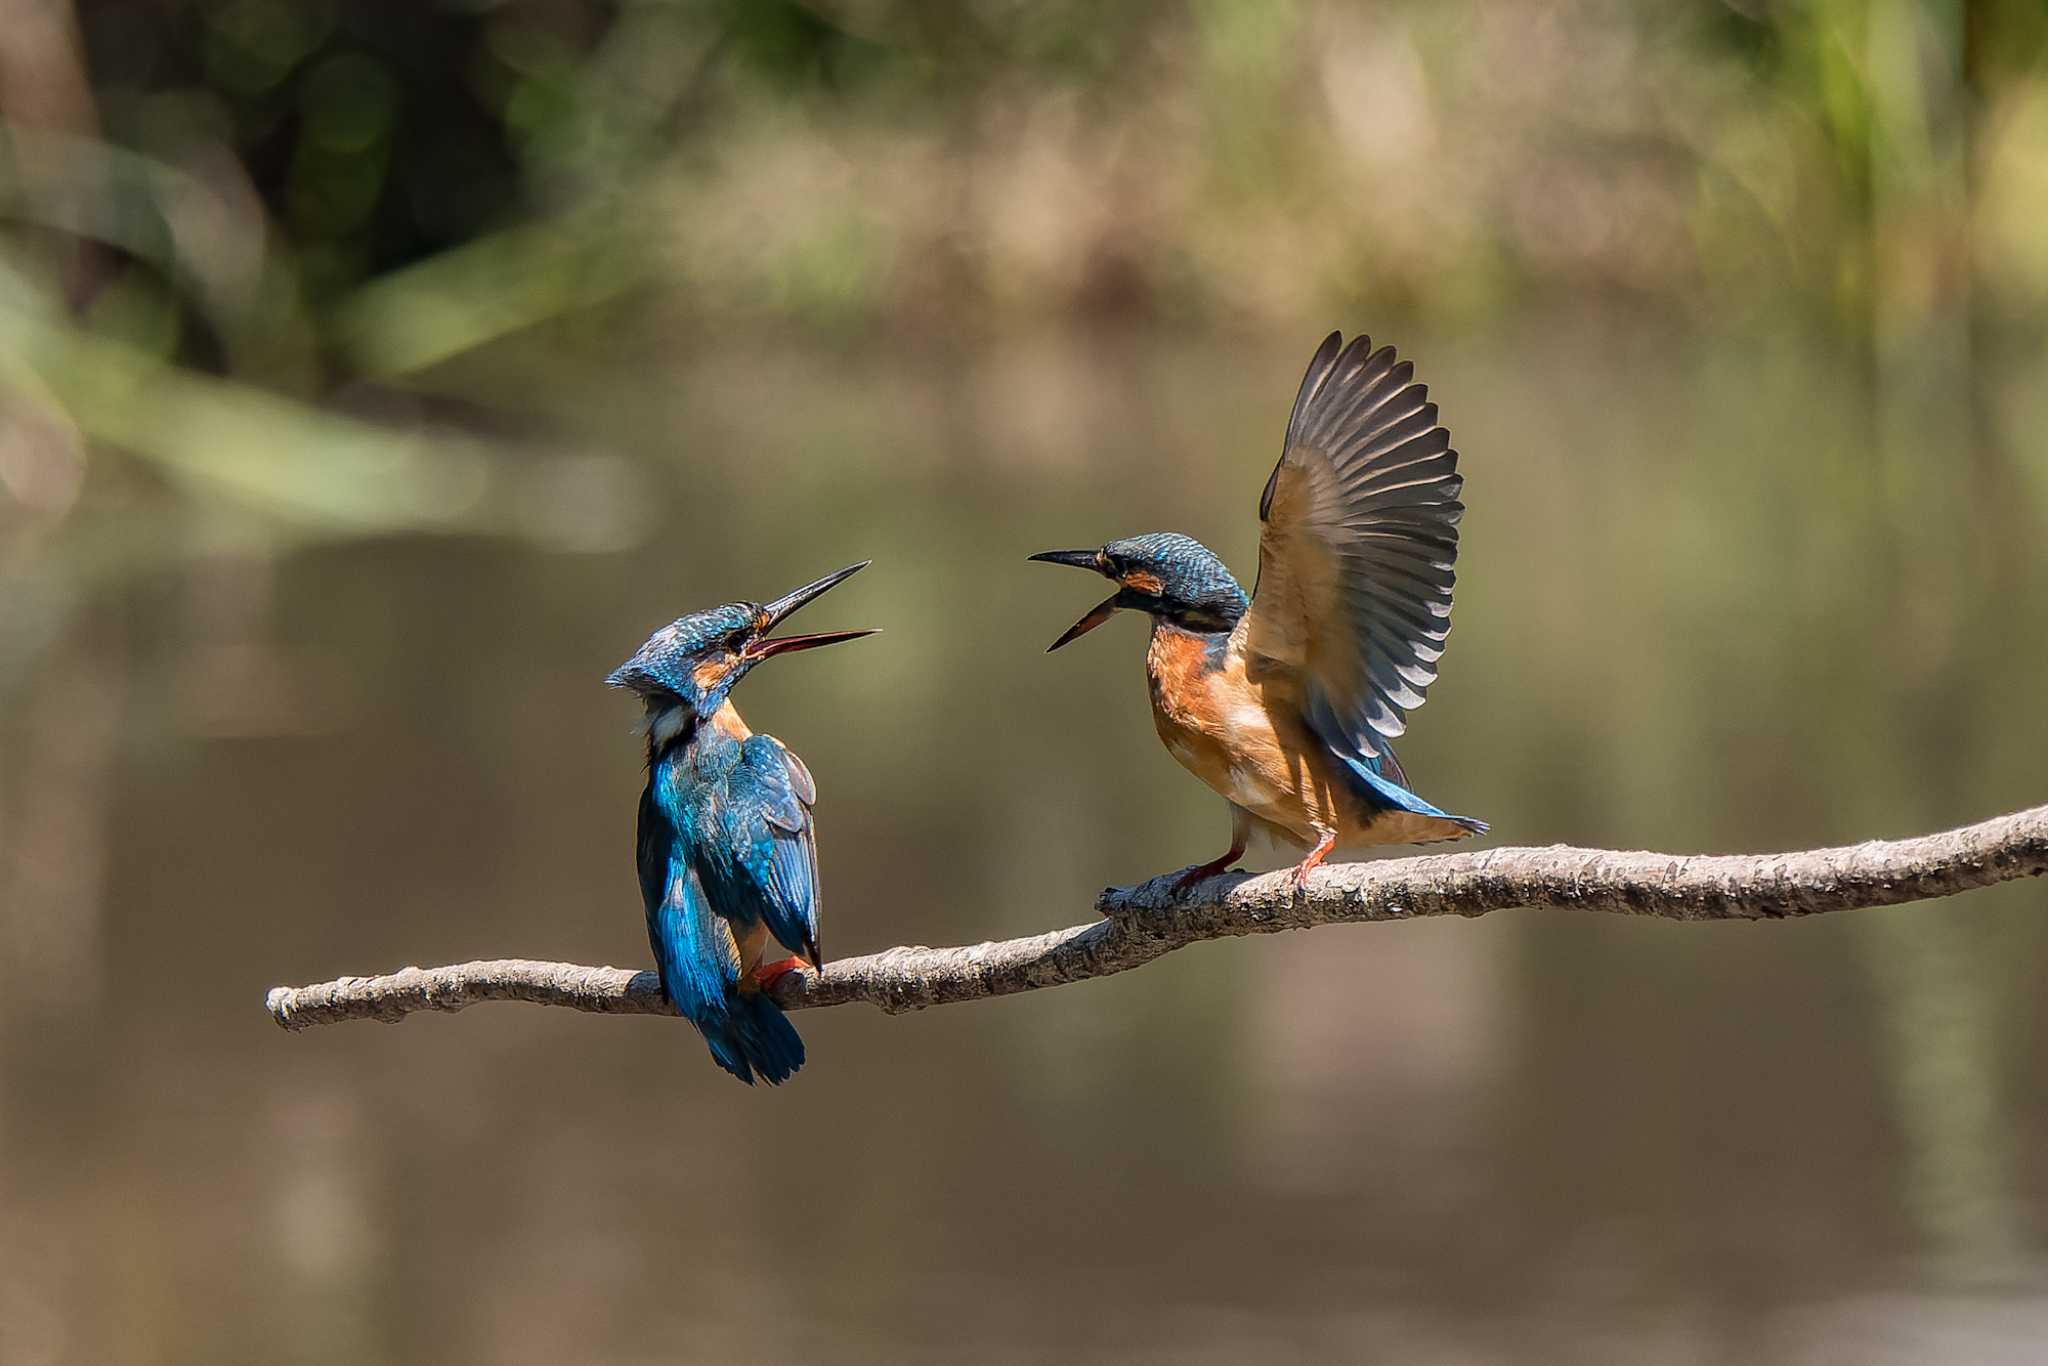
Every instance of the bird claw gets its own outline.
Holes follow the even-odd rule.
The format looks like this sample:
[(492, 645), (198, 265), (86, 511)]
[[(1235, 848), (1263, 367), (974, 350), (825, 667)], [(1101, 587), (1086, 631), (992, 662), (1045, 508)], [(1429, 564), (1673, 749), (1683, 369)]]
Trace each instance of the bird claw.
[(1294, 882), (1297, 895), (1306, 897), (1309, 873), (1323, 864), (1325, 859), (1335, 844), (1335, 832), (1326, 832), (1294, 871)]

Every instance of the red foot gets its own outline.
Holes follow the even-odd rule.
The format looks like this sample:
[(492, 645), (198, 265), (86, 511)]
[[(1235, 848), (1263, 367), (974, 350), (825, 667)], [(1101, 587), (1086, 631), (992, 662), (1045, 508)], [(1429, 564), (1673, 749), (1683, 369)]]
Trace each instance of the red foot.
[(1309, 873), (1321, 864), (1334, 846), (1336, 837), (1334, 832), (1322, 834), (1318, 843), (1296, 868), (1294, 878), (1297, 891), (1305, 892)]
[(774, 962), (757, 965), (748, 975), (750, 979), (757, 988), (765, 991), (771, 989), (775, 982), (792, 970), (796, 970), (808, 966), (802, 958), (791, 956)]

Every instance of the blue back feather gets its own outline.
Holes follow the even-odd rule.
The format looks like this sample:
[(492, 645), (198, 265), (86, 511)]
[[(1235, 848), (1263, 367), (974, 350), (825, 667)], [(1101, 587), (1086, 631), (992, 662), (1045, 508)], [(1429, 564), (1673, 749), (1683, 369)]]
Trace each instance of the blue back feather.
[(666, 996), (699, 1030), (717, 1064), (749, 1085), (757, 1076), (773, 1084), (786, 1080), (804, 1063), (803, 1043), (778, 1006), (761, 992), (740, 990), (742, 966), (735, 937), (756, 925), (771, 908), (754, 889), (753, 870), (768, 861), (774, 840), (744, 779), (735, 793), (731, 779), (745, 769), (741, 745), (716, 732), (704, 732), (669, 747), (653, 764), (641, 803), (639, 865), (650, 938)]

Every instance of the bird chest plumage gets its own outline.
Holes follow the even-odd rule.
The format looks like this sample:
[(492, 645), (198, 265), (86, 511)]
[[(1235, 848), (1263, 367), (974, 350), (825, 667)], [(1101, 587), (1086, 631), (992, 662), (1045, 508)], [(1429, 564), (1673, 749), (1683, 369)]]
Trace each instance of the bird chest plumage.
[(1252, 680), (1234, 636), (1195, 633), (1156, 621), (1146, 661), (1155, 725), (1166, 748), (1183, 766), (1227, 800), (1301, 841), (1311, 841), (1317, 827), (1337, 827), (1343, 816), (1341, 796), (1325, 766), (1302, 761), (1308, 736), (1290, 707), (1271, 705), (1266, 685)]

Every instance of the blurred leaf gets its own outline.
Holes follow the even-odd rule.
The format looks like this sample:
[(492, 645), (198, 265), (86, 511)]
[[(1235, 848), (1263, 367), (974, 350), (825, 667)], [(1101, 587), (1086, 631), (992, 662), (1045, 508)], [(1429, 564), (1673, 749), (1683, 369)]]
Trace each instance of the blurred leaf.
[(477, 530), (497, 525), (488, 496), (493, 479), (488, 447), (454, 435), (388, 429), (365, 421), (319, 410), (248, 386), (192, 374), (128, 346), (19, 310), (0, 311), (0, 379), (24, 378), (42, 384), (87, 437), (126, 449), (180, 481), (313, 525), (358, 532), (412, 529)]

